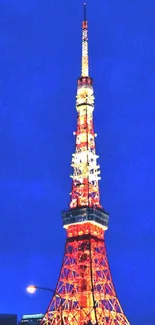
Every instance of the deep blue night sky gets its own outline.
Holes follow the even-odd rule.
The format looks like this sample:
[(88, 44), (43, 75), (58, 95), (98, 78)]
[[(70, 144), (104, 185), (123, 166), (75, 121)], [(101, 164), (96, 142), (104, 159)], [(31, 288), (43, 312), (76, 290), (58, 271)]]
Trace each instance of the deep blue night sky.
[[(28, 284), (33, 283), (53, 288), (55, 287), (63, 255), (65, 240), (65, 231), (62, 227), (61, 211), (68, 208), (71, 180), (69, 176), (71, 172), (70, 162), (75, 140), (73, 135), (76, 125), (76, 117), (75, 100), (77, 80), (80, 74), (81, 54), (81, 24), (83, 12), (83, 1), (69, 0), (0, 0), (0, 7), (0, 215), (0, 313), (18, 313), (19, 318), (23, 313), (44, 312), (51, 298), (50, 293), (41, 291), (32, 296), (26, 295), (25, 288)], [(155, 80), (155, 1), (147, 0), (87, 0), (87, 13), (89, 24), (90, 73), (94, 80), (95, 98), (95, 130), (98, 134), (97, 141), (97, 152), (100, 157), (102, 176), (100, 184), (102, 203), (104, 207), (110, 214), (109, 230), (106, 234), (106, 238), (109, 261), (113, 278), (119, 299), (131, 325), (154, 325), (155, 321), (154, 281), (155, 269), (155, 176), (155, 98), (154, 94)]]

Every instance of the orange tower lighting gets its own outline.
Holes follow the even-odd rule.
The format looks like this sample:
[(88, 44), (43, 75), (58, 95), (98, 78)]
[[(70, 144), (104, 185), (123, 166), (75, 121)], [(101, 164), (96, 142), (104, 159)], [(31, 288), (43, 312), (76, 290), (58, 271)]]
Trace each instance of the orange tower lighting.
[(76, 140), (76, 146), (75, 151), (72, 156), (72, 164), (73, 169), (72, 178), (72, 187), (70, 205), (69, 210), (62, 213), (63, 225), (67, 233), (67, 237), (63, 262), (56, 289), (60, 296), (54, 295), (45, 314), (42, 324), (55, 325), (80, 325), (88, 324), (109, 325), (130, 325), (122, 309), (116, 294), (111, 275), (108, 263), (104, 237), (104, 233), (108, 228), (108, 221), (109, 217), (101, 205), (99, 192), (100, 168), (97, 162), (94, 127), (93, 122), (94, 101), (93, 80), (89, 75), (88, 44), (88, 25), (86, 17), (86, 4), (84, 4), (84, 19), (82, 23), (82, 59), (81, 76), (78, 81), (76, 101), (77, 119)]

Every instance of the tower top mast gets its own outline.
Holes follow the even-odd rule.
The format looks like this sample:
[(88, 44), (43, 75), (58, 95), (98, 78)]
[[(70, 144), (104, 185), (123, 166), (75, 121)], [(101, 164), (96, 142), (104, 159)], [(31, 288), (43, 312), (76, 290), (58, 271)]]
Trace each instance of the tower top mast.
[(81, 76), (84, 77), (88, 77), (89, 75), (89, 70), (88, 53), (88, 24), (86, 18), (86, 3), (84, 3), (84, 19), (82, 23), (82, 61)]
[(76, 109), (78, 113), (77, 120), (77, 128), (75, 133), (76, 137), (76, 144), (75, 151), (72, 155), (72, 161), (71, 165), (73, 168), (73, 173), (71, 176), (72, 180), (72, 186), (70, 206), (70, 211), (63, 211), (63, 224), (66, 229), (72, 224), (79, 224), (87, 222), (92, 224), (96, 224), (97, 226), (106, 230), (108, 227), (108, 216), (105, 212), (100, 202), (99, 179), (100, 181), (100, 166), (97, 161), (98, 157), (96, 150), (95, 139), (96, 135), (94, 132), (93, 113), (94, 109), (94, 100), (93, 79), (89, 76), (88, 55), (88, 29), (86, 17), (86, 3), (84, 3), (84, 14), (82, 24), (82, 70), (80, 78), (78, 78), (78, 82), (76, 100)]
[(84, 3), (84, 21), (86, 21), (86, 3)]

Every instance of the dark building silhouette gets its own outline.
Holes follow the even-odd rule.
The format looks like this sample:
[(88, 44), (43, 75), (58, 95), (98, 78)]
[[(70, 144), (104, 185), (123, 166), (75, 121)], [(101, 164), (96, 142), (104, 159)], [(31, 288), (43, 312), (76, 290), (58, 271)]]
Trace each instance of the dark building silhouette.
[(0, 325), (17, 325), (17, 315), (13, 314), (0, 314)]
[(19, 324), (20, 325), (39, 325), (44, 316), (44, 314), (32, 314), (28, 315), (23, 315), (21, 320)]

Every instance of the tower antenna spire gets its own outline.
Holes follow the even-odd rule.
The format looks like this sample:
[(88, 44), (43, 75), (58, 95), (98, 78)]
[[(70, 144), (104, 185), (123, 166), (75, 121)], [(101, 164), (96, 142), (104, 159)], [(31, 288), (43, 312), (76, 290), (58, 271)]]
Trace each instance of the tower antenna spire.
[(88, 77), (89, 75), (89, 71), (88, 48), (88, 24), (86, 18), (86, 4), (84, 1), (84, 16), (82, 24), (82, 61), (81, 76), (84, 77)]
[(84, 21), (86, 21), (86, 3), (84, 1)]

